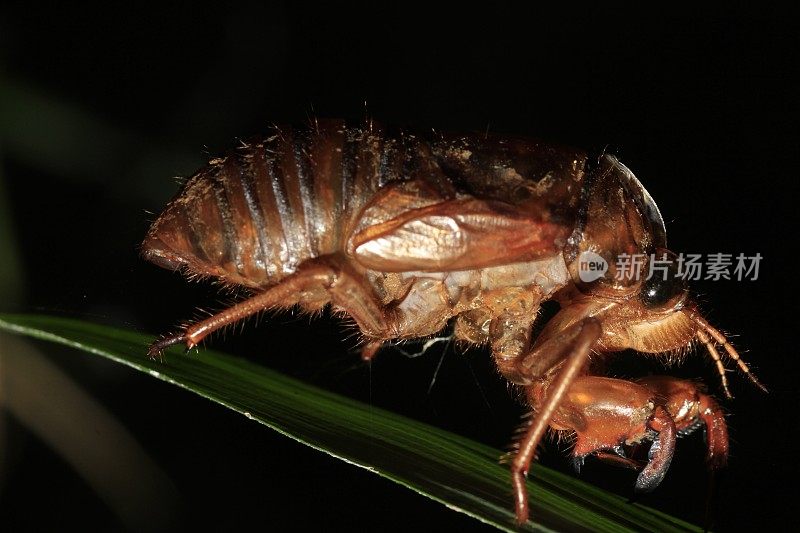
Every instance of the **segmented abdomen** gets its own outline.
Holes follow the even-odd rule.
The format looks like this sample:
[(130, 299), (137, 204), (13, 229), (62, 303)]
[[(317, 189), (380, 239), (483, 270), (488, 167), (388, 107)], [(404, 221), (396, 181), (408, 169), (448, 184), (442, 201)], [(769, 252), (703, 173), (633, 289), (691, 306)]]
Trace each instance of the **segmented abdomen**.
[(309, 259), (342, 251), (344, 240), (361, 208), (384, 182), (400, 177), (401, 158), (393, 142), (387, 142), (382, 134), (366, 129), (347, 129), (342, 121), (324, 121), (306, 130), (276, 129), (275, 134), (264, 140), (246, 144), (225, 157), (214, 160), (188, 180), (181, 191), (152, 226), (143, 245), (143, 253), (147, 259), (174, 269), (183, 268), (196, 275), (218, 277), (227, 283), (256, 287), (269, 285), (294, 272), (300, 264)]

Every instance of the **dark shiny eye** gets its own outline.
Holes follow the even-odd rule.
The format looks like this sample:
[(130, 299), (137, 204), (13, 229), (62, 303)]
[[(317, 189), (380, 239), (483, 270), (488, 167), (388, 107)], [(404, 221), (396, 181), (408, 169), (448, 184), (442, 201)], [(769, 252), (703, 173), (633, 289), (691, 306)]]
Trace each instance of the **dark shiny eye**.
[[(661, 253), (656, 256), (661, 263), (660, 269), (653, 271), (649, 278), (645, 280), (639, 296), (644, 305), (649, 308), (657, 308), (666, 306), (670, 302), (675, 301), (675, 305), (686, 293), (686, 286), (685, 282), (678, 274), (678, 267), (677, 263), (673, 258), (672, 254)], [(668, 265), (665, 261), (669, 261)]]

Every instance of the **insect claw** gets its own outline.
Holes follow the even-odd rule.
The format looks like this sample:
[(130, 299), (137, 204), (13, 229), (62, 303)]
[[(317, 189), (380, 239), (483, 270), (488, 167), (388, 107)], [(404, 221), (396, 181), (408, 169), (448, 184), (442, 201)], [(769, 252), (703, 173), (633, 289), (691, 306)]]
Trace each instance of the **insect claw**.
[(185, 334), (181, 333), (182, 334), (174, 334), (160, 339), (154, 342), (149, 346), (147, 354), (151, 359), (158, 359), (163, 361), (163, 351), (170, 346), (186, 341)]
[(648, 493), (653, 491), (662, 481), (669, 467), (674, 453), (676, 434), (676, 429), (674, 421), (667, 411), (661, 407), (657, 407), (654, 414), (646, 426), (656, 431), (657, 435), (653, 439), (648, 455), (648, 462), (637, 477), (634, 489), (636, 493)]

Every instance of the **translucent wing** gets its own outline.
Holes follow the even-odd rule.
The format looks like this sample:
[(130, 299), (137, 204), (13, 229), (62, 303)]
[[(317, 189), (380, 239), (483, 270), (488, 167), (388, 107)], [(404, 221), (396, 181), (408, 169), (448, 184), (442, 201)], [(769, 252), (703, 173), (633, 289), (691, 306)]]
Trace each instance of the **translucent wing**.
[(571, 229), (547, 220), (547, 213), (529, 214), (505, 203), (463, 198), (443, 202), (407, 211), (384, 222), (368, 226), (357, 232), (350, 240), (349, 250), (360, 264), (371, 269), (388, 272), (413, 271), (447, 271), (479, 268), (501, 264), (533, 260), (558, 253)]

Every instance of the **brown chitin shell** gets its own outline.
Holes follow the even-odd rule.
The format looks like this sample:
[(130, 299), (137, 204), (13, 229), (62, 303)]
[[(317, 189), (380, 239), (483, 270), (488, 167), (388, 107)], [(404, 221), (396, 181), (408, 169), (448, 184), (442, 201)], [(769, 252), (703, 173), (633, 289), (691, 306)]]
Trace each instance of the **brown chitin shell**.
[[(214, 161), (190, 178), (151, 228), (142, 246), (145, 258), (170, 269), (183, 268), (196, 275), (216, 277), (226, 283), (258, 288), (272, 285), (292, 273), (305, 261), (327, 255), (348, 252), (349, 237), (365, 239), (381, 224), (410, 209), (466, 198), (479, 199), (488, 217), (505, 211), (509, 220), (517, 220), (542, 234), (531, 236), (527, 256), (517, 256), (517, 260), (530, 260), (560, 252), (573, 229), (579, 212), (586, 157), (582, 152), (525, 139), (479, 135), (471, 136), (417, 135), (384, 130), (378, 126), (350, 127), (342, 121), (318, 121), (307, 129), (277, 128), (272, 136), (248, 144)], [(484, 266), (502, 263), (506, 258), (489, 254)], [(395, 195), (392, 202), (372, 202), (382, 192)], [(519, 234), (518, 228), (506, 228), (511, 237)], [(504, 228), (497, 226), (495, 238), (501, 236)], [(381, 208), (363, 211), (371, 203)], [(358, 243), (350, 243), (351, 254)], [(470, 216), (480, 217), (480, 210)]]
[[(252, 296), (152, 343), (147, 353), (156, 358), (170, 345), (198, 346), (207, 336), (263, 310), (295, 306), (314, 313), (328, 304), (351, 317), (366, 340), (362, 358), (371, 359), (385, 342), (436, 335), (455, 317), (453, 335), (460, 342), (490, 345), (497, 369), (509, 382), (525, 387), (535, 412), (510, 463), (517, 521), (528, 520), (526, 473), (547, 427), (576, 433), (575, 461), (589, 455), (640, 470), (636, 490), (653, 490), (668, 470), (678, 433), (703, 423), (710, 434), (708, 456), (712, 468), (722, 464), (727, 454), (727, 432), (721, 408), (693, 384), (664, 376), (641, 383), (594, 376), (589, 357), (600, 360), (613, 352), (630, 349), (646, 353), (677, 354), (697, 340), (707, 347), (729, 395), (720, 347), (756, 385), (763, 388), (726, 338), (700, 315), (675, 272), (674, 254), (667, 251), (663, 220), (652, 199), (631, 172), (611, 155), (589, 158), (582, 152), (527, 139), (490, 135), (415, 135), (374, 126), (351, 127), (340, 121), (320, 121), (306, 129), (276, 128), (272, 136), (252, 142), (211, 163), (192, 177), (151, 228), (143, 245), (143, 256), (160, 265), (254, 289)], [(618, 258), (654, 254), (668, 260), (671, 276), (644, 280), (644, 265), (626, 268)], [(608, 265), (604, 277), (581, 279), (581, 257), (591, 252), (591, 266), (599, 255)], [(562, 308), (531, 340), (541, 303), (553, 298)], [(625, 456), (625, 447), (649, 439), (655, 439), (645, 465)], [(694, 406), (688, 415), (679, 408), (689, 402)]]

